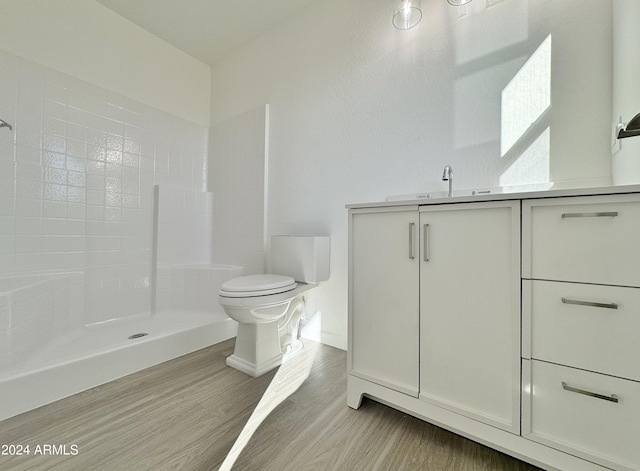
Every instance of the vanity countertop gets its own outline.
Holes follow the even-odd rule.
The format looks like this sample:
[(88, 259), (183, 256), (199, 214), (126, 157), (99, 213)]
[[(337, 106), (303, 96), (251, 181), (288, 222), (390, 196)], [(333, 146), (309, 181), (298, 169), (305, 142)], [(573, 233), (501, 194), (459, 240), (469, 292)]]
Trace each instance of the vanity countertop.
[(640, 193), (640, 184), (634, 185), (625, 185), (605, 187), (587, 188), (571, 188), (516, 192), (503, 193), (499, 192), (487, 194), (477, 194), (472, 196), (470, 190), (462, 190), (464, 196), (456, 196), (454, 191), (454, 197), (413, 198), (404, 200), (381, 201), (375, 202), (347, 204), (345, 208), (350, 209), (381, 207), (386, 207), (428, 205), (448, 204), (474, 202), (516, 200), (581, 196), (610, 195), (636, 193)]

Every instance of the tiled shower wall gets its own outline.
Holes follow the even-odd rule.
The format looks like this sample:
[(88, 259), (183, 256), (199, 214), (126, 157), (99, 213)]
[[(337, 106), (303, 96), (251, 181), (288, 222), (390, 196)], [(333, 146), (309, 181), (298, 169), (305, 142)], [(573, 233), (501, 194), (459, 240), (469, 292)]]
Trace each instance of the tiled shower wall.
[[(151, 258), (154, 184), (198, 191), (205, 190), (208, 140), (207, 129), (100, 88), (0, 50), (0, 118), (12, 124), (15, 130), (0, 129), (0, 276), (67, 271), (85, 273), (85, 323), (98, 322), (150, 310)], [(196, 229), (184, 226), (184, 232)]]

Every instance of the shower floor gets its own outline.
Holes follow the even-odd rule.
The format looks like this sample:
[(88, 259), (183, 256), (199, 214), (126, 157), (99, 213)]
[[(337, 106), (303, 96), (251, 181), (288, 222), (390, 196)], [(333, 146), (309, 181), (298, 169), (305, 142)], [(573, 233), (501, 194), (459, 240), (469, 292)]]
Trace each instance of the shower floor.
[[(132, 316), (128, 318), (89, 325), (54, 339), (13, 367), (0, 372), (0, 420), (16, 415), (140, 370), (217, 343), (236, 336), (237, 324), (222, 312), (173, 311)], [(148, 333), (140, 338), (129, 339), (133, 334)]]

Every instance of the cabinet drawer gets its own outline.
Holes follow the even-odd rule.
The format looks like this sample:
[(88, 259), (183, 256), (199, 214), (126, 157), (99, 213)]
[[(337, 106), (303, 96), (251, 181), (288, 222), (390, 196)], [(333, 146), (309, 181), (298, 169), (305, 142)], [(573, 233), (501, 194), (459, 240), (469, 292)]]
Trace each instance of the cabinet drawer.
[(523, 311), (525, 320), (530, 318), (531, 352), (533, 358), (640, 381), (640, 343), (637, 339), (637, 334), (640, 330), (640, 289), (598, 285), (524, 280), (523, 290), (531, 295), (524, 295)]
[(523, 366), (523, 437), (616, 469), (640, 469), (640, 448), (638, 444), (640, 429), (640, 383), (543, 362), (525, 360)]
[(580, 197), (525, 201), (523, 205), (523, 277), (528, 278), (632, 286), (640, 286), (640, 245), (636, 236), (640, 230), (640, 201), (638, 195), (616, 195), (612, 196)]

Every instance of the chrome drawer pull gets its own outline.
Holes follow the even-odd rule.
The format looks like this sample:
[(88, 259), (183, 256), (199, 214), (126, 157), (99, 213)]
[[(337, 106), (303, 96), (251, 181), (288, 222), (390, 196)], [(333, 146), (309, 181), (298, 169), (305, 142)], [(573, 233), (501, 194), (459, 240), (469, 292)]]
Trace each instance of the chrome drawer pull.
[(423, 260), (426, 262), (430, 261), (429, 260), (429, 231), (430, 227), (429, 224), (424, 224), (423, 227)]
[(583, 213), (563, 213), (561, 218), (574, 218), (597, 217), (614, 217), (618, 216), (618, 211), (614, 212), (605, 212)]
[(600, 399), (616, 403), (618, 403), (619, 399), (617, 395), (613, 394), (609, 396), (603, 395), (589, 391), (584, 390), (576, 388), (569, 386), (563, 380), (562, 385), (564, 390), (581, 394)]
[(414, 255), (414, 246), (413, 240), (414, 234), (414, 229), (415, 223), (409, 223), (409, 259), (413, 260), (415, 258)]
[(577, 305), (594, 307), (610, 309), (618, 309), (618, 304), (614, 303), (602, 303), (585, 301), (575, 300), (570, 299), (562, 297), (561, 299), (563, 304), (570, 304)]

